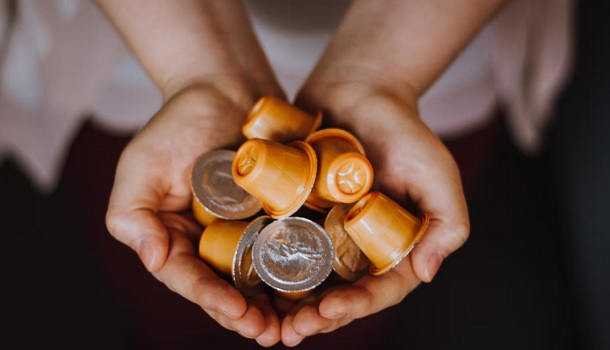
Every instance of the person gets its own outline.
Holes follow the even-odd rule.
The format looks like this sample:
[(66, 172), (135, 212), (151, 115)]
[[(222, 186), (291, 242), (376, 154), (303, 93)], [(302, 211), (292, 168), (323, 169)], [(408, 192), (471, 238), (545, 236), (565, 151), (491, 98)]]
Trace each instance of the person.
[[(124, 149), (118, 164), (106, 216), (108, 228), (114, 238), (135, 250), (148, 271), (171, 290), (199, 306), (220, 325), (270, 347), (280, 342), (293, 347), (308, 337), (337, 330), (355, 320), (372, 315), (399, 303), (423, 282), (432, 281), (444, 260), (461, 247), (468, 238), (470, 222), (460, 172), (452, 155), (439, 136), (443, 131), (441, 126), (452, 122), (421, 118), (430, 115), (439, 96), (450, 99), (446, 91), (435, 90), (433, 86), (453, 63), (459, 63), (466, 47), (483, 34), (482, 30), (507, 5), (508, 1), (376, 1), (356, 0), (351, 2), (323, 53), (294, 95), (284, 91), (249, 20), (248, 11), (239, 1), (140, 1), (96, 0), (97, 4), (111, 21), (162, 95), (160, 108)], [(245, 298), (199, 259), (194, 246), (202, 230), (187, 213), (191, 196), (189, 181), (190, 168), (195, 158), (208, 149), (237, 146), (243, 139), (239, 128), (256, 99), (266, 94), (288, 99), (307, 111), (323, 110), (325, 124), (351, 130), (363, 143), (382, 190), (401, 203), (411, 201), (431, 218), (429, 229), (410, 255), (388, 273), (379, 277), (366, 276), (352, 285), (327, 291), (318, 298), (285, 308), (264, 294), (251, 299)], [(475, 93), (476, 117), (455, 122), (461, 131), (484, 124), (494, 115), (499, 97), (484, 88)], [(565, 72), (559, 68), (549, 92), (542, 92), (545, 108), (550, 104)], [(484, 65), (479, 67), (483, 81), (489, 78), (492, 67)], [(482, 45), (468, 52), (488, 53), (488, 46)], [(522, 143), (536, 144), (535, 130)], [(548, 111), (542, 107), (536, 116), (546, 117)], [(425, 99), (435, 93), (437, 98), (427, 105)], [(533, 128), (543, 128), (542, 118)]]
[(384, 2), (356, 1), (349, 8), (330, 43), (296, 98), (295, 103), (307, 110), (323, 110), (326, 123), (352, 131), (363, 141), (382, 189), (401, 203), (408, 198), (430, 217), (430, 227), (411, 255), (388, 273), (378, 278), (365, 277), (349, 287), (333, 290), (322, 297), (293, 309), (281, 320), (266, 297), (247, 300), (198, 259), (192, 247), (201, 230), (181, 213), (190, 205), (189, 173), (194, 159), (202, 152), (216, 148), (235, 147), (241, 141), (240, 128), (250, 107), (263, 95), (285, 97), (239, 3), (234, 1), (213, 2), (147, 3), (100, 0), (99, 4), (123, 36), (163, 95), (163, 106), (126, 148), (119, 163), (107, 215), (108, 229), (118, 240), (135, 249), (149, 271), (169, 287), (200, 306), (221, 325), (266, 346), (282, 341), (287, 345), (296, 345), (307, 336), (329, 331), (398, 303), (422, 281), (431, 281), (445, 258), (465, 243), (469, 232), (468, 212), (456, 163), (442, 142), (418, 116), (418, 99), (502, 5), (504, 1), (434, 2)]

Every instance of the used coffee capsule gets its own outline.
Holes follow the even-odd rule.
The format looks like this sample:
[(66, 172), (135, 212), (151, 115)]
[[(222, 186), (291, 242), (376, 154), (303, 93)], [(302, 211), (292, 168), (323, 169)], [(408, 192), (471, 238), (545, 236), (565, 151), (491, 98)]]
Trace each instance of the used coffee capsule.
[(367, 273), (370, 265), (370, 262), (366, 256), (355, 243), (345, 229), (344, 224), (345, 217), (352, 205), (342, 203), (334, 206), (329, 212), (324, 221), (324, 228), (329, 235), (333, 244), (335, 255), (334, 253), (333, 269), (337, 275), (348, 281), (355, 281)]
[(243, 143), (239, 148), (233, 162), (232, 171), (234, 181), (249, 193), (262, 201), (265, 212), (272, 217), (276, 219), (289, 216), (295, 212), (303, 205), (310, 193), (314, 183), (317, 167), (317, 160), (313, 148), (304, 141), (294, 141), (286, 145), (269, 140), (257, 139), (250, 139)]
[(252, 252), (253, 265), (257, 273), (263, 281), (274, 289), (281, 292), (296, 293), (312, 290), (324, 281), (329, 275), (332, 270), (332, 264), (334, 257), (334, 252), (331, 239), (320, 225), (308, 219), (300, 217), (287, 217), (273, 222), (263, 228), (253, 245)]
[(207, 152), (198, 157), (191, 172), (191, 187), (193, 194), (193, 200), (192, 205), (193, 213), (198, 222), (205, 226), (218, 218), (229, 220), (240, 220), (252, 217), (262, 209), (262, 202), (237, 185), (233, 179), (231, 168), (236, 151), (218, 149)]

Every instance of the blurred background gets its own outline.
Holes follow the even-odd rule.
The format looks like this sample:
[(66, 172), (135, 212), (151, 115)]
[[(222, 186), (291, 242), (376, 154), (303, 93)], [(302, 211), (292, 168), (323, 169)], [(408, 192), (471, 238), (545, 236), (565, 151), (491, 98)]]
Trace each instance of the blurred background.
[[(483, 133), (474, 132), (459, 139), (445, 139), (463, 171), (473, 230), (467, 244), (447, 259), (434, 281), (420, 286), (400, 304), (384, 312), (396, 319), (393, 325), (381, 331), (384, 336), (359, 343), (357, 348), (491, 349), (610, 349), (610, 207), (607, 203), (610, 193), (610, 10), (604, 1), (577, 0), (576, 47), (573, 73), (557, 104), (556, 114), (546, 132), (547, 141), (541, 153), (527, 156), (516, 148), (501, 117)], [(3, 342), (17, 348), (40, 348), (44, 347), (117, 349), (194, 348), (217, 348), (218, 339), (230, 338), (240, 348), (253, 348), (255, 344), (219, 327), (201, 309), (168, 290), (148, 273), (131, 250), (113, 239), (105, 229), (104, 216), (118, 155), (135, 131), (138, 121), (114, 130), (95, 119), (95, 111), (112, 111), (101, 105), (85, 116), (80, 116), (75, 129), (65, 129), (69, 143), (66, 154), (48, 155), (59, 159), (58, 178), (37, 176), (26, 156), (8, 145), (7, 138), (21, 137), (27, 143), (42, 136), (28, 133), (29, 127), (16, 113), (0, 115), (0, 151), (0, 212), (5, 251), (0, 255), (9, 272), (2, 289)], [(307, 340), (299, 347), (344, 348), (351, 333), (367, 331), (363, 322), (357, 321), (333, 334), (323, 334)], [(20, 5), (28, 7), (29, 1), (3, 1), (2, 63), (9, 57), (10, 19)], [(66, 72), (46, 72), (42, 80), (60, 73), (78, 80), (78, 67), (66, 62)], [(36, 121), (49, 130), (59, 127), (52, 120), (53, 103), (48, 116)], [(7, 72), (3, 69), (2, 82), (20, 75), (28, 77), (39, 72)], [(5, 135), (10, 123), (23, 123), (19, 135)], [(473, 159), (474, 149), (486, 148), (482, 159)], [(158, 98), (153, 90), (145, 98)], [(130, 89), (117, 78), (119, 87)]]

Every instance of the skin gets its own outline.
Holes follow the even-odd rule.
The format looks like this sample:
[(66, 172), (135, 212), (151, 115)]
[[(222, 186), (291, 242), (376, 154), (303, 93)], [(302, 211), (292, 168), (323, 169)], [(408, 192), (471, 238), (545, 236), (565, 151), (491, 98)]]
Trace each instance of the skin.
[(422, 282), (431, 281), (445, 258), (465, 243), (469, 233), (469, 218), (458, 169), (450, 153), (438, 138), (419, 118), (417, 100), (503, 3), (499, 0), (355, 0), (343, 19), (332, 41), (298, 94), (295, 104), (308, 111), (323, 110), (326, 124), (350, 130), (361, 140), (373, 165), (379, 189), (399, 203), (411, 203), (431, 218), (429, 228), (412, 253), (393, 269), (379, 277), (366, 276), (351, 285), (338, 287), (298, 303), (279, 299), (272, 303), (266, 294), (246, 299), (231, 285), (216, 275), (198, 256), (196, 246), (202, 230), (189, 213), (191, 201), (190, 171), (195, 158), (206, 151), (217, 148), (234, 148), (244, 141), (240, 129), (247, 113), (259, 97), (266, 95), (284, 96), (254, 35), (239, 1), (97, 0), (98, 4), (121, 34), (163, 95), (163, 106), (127, 146), (119, 160), (106, 218), (108, 229), (115, 238), (135, 250), (148, 270), (169, 288), (198, 305), (221, 325), (266, 347), (281, 342), (289, 346), (297, 345), (308, 336), (332, 331), (351, 322), (397, 304)]

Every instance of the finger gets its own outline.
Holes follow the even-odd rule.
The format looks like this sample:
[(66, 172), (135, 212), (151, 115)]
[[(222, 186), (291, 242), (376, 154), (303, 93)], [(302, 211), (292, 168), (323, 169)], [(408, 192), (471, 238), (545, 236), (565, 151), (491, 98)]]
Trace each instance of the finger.
[(391, 270), (380, 276), (365, 276), (350, 286), (338, 288), (326, 295), (320, 303), (319, 312), (321, 316), (328, 319), (341, 320), (350, 320), (364, 317), (372, 314), (399, 303), (409, 293), (419, 285), (420, 281), (414, 273), (412, 268), (410, 259), (407, 257)]
[(166, 227), (162, 223), (154, 211), (144, 208), (128, 209), (111, 205), (107, 211), (106, 222), (109, 232), (119, 241), (132, 248), (138, 255), (140, 259), (147, 269), (152, 272), (157, 271), (163, 266), (167, 257), (169, 246), (169, 239)]
[(252, 303), (248, 303), (246, 311), (239, 317), (230, 317), (225, 314), (214, 311), (208, 311), (208, 314), (223, 327), (236, 332), (242, 336), (249, 339), (254, 339), (262, 335), (266, 329), (265, 317), (259, 307)]
[(281, 339), (283, 344), (289, 347), (294, 347), (301, 343), (306, 337), (297, 333), (292, 326), (294, 317), (294, 313), (288, 313), (284, 318), (281, 323)]
[(414, 269), (420, 279), (426, 282), (430, 282), (436, 274), (445, 258), (463, 245), (466, 241), (469, 235), (469, 226), (466, 224), (461, 224), (447, 223), (437, 219), (432, 219), (426, 232), (419, 243), (415, 247), (412, 252), (412, 259)]
[(277, 313), (271, 305), (269, 298), (266, 293), (262, 292), (251, 299), (261, 310), (265, 318), (265, 329), (260, 335), (256, 337), (256, 341), (262, 346), (269, 347), (278, 343), (281, 338), (279, 317)]
[(435, 275), (443, 259), (462, 246), (469, 236), (469, 217), (458, 166), (450, 152), (438, 137), (421, 121), (416, 120), (410, 127), (417, 131), (410, 140), (410, 148), (417, 151), (410, 153), (408, 159), (401, 155), (393, 154), (389, 165), (402, 164), (403, 167), (389, 166), (381, 170), (379, 177), (387, 181), (383, 183), (389, 189), (387, 194), (393, 194), (403, 205), (406, 198), (411, 199), (417, 208), (430, 218), (430, 224), (412, 255), (413, 265), (416, 273), (421, 280), (429, 282)]
[(230, 318), (239, 318), (245, 313), (248, 307), (245, 299), (233, 285), (221, 278), (197, 256), (194, 248), (186, 236), (170, 227), (171, 249), (165, 264), (161, 270), (153, 274), (170, 289), (202, 307), (203, 309), (224, 314)]
[[(437, 156), (427, 155), (431, 159), (436, 159), (435, 163), (431, 164), (430, 168), (424, 167), (421, 174), (414, 174), (415, 178), (419, 179), (405, 185), (416, 206), (429, 217), (430, 221), (428, 227), (421, 240), (415, 247), (411, 255), (414, 270), (421, 281), (429, 282), (434, 278), (443, 260), (463, 245), (468, 238), (470, 228), (468, 210), (460, 179), (459, 169), (447, 149), (439, 144), (438, 150), (434, 152)], [(426, 162), (422, 158), (421, 162)]]
[[(158, 271), (163, 265), (168, 254), (169, 244), (168, 232), (156, 214), (165, 195), (164, 180), (151, 178), (150, 174), (142, 174), (139, 162), (128, 155), (123, 154), (118, 166), (106, 216), (106, 224), (110, 233), (118, 240), (135, 250), (143, 263), (149, 271)], [(135, 162), (135, 169), (131, 162)]]
[(296, 334), (303, 337), (308, 337), (320, 333), (333, 331), (351, 322), (352, 319), (343, 318), (333, 319), (323, 317), (319, 312), (320, 300), (316, 300), (316, 301), (306, 304), (299, 308), (295, 313), (290, 325)]
[(420, 281), (413, 271), (410, 259), (406, 258), (391, 270), (380, 276), (365, 276), (352, 285), (338, 287), (328, 293), (320, 300), (301, 305), (287, 316), (282, 323), (282, 340), (286, 345), (293, 346), (299, 343), (305, 338), (314, 334), (331, 332), (350, 323), (355, 319), (362, 318), (380, 311), (396, 304), (403, 300), (405, 296), (419, 285)]

